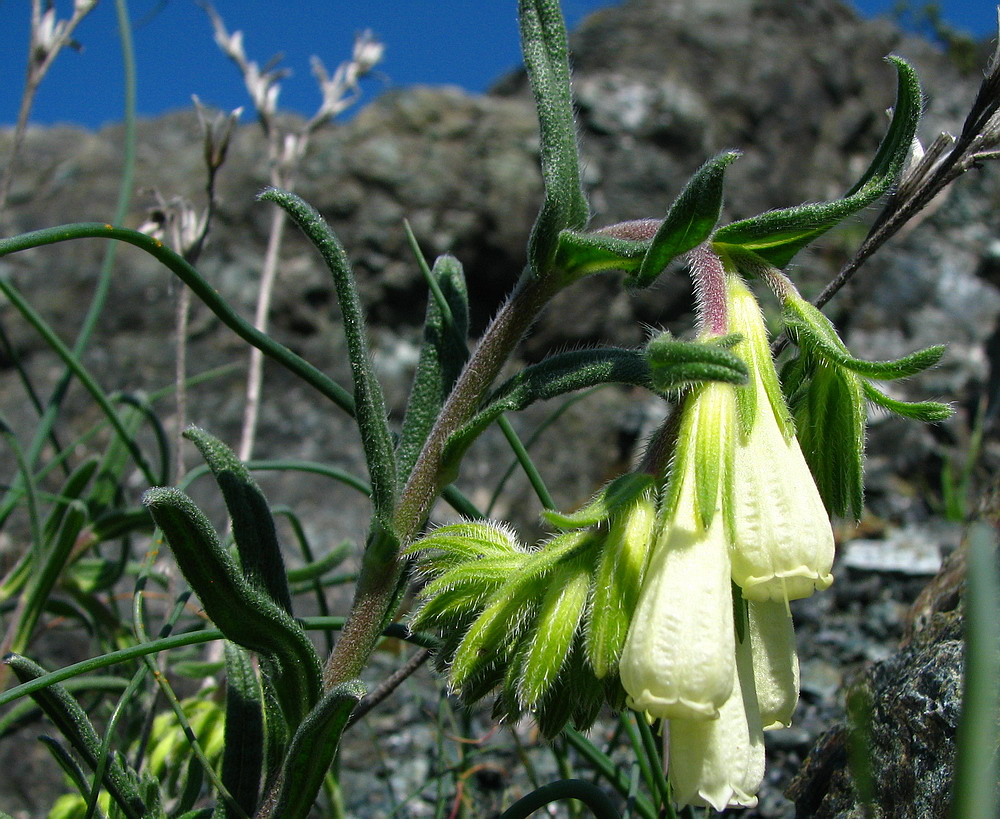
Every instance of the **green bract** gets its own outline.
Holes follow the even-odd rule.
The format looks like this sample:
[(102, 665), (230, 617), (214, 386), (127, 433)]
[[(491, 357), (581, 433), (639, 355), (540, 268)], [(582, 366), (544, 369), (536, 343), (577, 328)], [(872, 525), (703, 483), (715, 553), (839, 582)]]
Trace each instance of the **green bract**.
[(936, 402), (911, 403), (894, 400), (873, 386), (869, 380), (894, 380), (908, 377), (935, 365), (944, 353), (943, 346), (930, 347), (895, 361), (870, 362), (854, 358), (840, 339), (834, 327), (820, 311), (792, 292), (784, 300), (784, 316), (788, 333), (800, 350), (800, 355), (785, 367), (783, 381), (798, 428), (803, 451), (830, 514), (860, 518), (863, 499), (863, 459), (866, 421), (866, 401), (902, 416), (927, 422), (944, 420), (953, 413), (949, 406)]

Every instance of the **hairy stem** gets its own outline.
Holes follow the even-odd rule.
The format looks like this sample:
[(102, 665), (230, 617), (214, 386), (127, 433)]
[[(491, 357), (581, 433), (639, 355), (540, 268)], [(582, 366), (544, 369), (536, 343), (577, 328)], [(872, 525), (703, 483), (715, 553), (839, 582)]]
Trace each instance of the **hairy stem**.
[(450, 480), (442, 472), (442, 455), (449, 436), (471, 418), (508, 357), (542, 309), (560, 287), (556, 276), (545, 276), (523, 280), (492, 321), (456, 383), (427, 439), (400, 497), (393, 523), (393, 537), (384, 532), (374, 532), (365, 555), (350, 616), (325, 669), (324, 685), (327, 689), (358, 675), (376, 645), (385, 623), (393, 613), (405, 565), (398, 552), (418, 535), (436, 497)]

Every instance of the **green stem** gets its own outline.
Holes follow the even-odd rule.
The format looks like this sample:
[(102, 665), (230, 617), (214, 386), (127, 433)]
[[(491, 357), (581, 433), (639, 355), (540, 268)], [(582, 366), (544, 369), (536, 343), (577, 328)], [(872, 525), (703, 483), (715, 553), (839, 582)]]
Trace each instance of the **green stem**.
[(524, 278), (491, 323), (458, 379), (428, 437), (400, 497), (393, 523), (395, 538), (383, 537), (374, 532), (371, 544), (366, 550), (352, 608), (339, 641), (328, 661), (323, 682), (328, 688), (357, 677), (378, 642), (383, 626), (396, 604), (404, 566), (398, 554), (420, 531), (434, 501), (452, 477), (442, 473), (442, 456), (447, 438), (472, 417), (508, 357), (541, 310), (559, 288), (557, 276)]
[(519, 799), (502, 814), (500, 819), (526, 819), (536, 811), (557, 801), (573, 799), (583, 802), (597, 819), (621, 819), (620, 815), (606, 794), (597, 786), (583, 780), (575, 779), (563, 779), (546, 785)]
[(506, 417), (502, 415), (496, 421), (512, 449), (519, 464), (527, 476), (537, 496), (545, 509), (554, 510), (556, 505), (544, 482), (542, 477), (527, 451), (525, 446)]

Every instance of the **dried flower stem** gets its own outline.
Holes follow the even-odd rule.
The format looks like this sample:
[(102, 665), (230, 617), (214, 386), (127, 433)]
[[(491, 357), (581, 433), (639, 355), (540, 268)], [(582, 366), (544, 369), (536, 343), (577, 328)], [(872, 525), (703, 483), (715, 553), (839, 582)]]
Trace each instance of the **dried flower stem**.
[(4, 214), (13, 177), (15, 161), (24, 141), (28, 121), (38, 88), (61, 50), (68, 44), (72, 43), (72, 35), (79, 24), (96, 5), (96, 0), (86, 0), (74, 3), (72, 16), (67, 21), (56, 21), (54, 6), (43, 12), (41, 0), (32, 0), (31, 27), (25, 85), (23, 90), (9, 158), (0, 181), (0, 218)]

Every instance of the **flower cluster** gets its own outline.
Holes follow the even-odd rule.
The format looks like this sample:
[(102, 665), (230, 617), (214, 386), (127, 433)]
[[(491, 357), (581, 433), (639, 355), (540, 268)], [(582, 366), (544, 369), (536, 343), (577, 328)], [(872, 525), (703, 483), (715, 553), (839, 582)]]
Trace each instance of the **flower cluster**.
[[(753, 805), (764, 773), (764, 731), (790, 725), (798, 697), (799, 671), (789, 602), (829, 587), (835, 546), (829, 515), (855, 511), (851, 473), (861, 471), (865, 397), (911, 417), (933, 420), (948, 414), (944, 405), (891, 403), (864, 378), (899, 378), (937, 362), (941, 348), (922, 351), (897, 362), (863, 362), (851, 357), (826, 318), (801, 300), (791, 283), (758, 257), (732, 256), (706, 243), (688, 255), (702, 300), (701, 333), (695, 342), (679, 342), (665, 333), (646, 348), (650, 387), (676, 400), (676, 412), (650, 444), (640, 470), (617, 478), (574, 514), (543, 513), (557, 533), (534, 548), (524, 547), (504, 525), (480, 521), (441, 526), (410, 547), (426, 580), (411, 627), (441, 633), (437, 659), (455, 693), (472, 702), (497, 689), (496, 716), (511, 719), (530, 713), (548, 737), (568, 723), (584, 728), (593, 722), (601, 705), (628, 706), (663, 724), (672, 794), (677, 803), (723, 808)], [(761, 309), (742, 276), (765, 279), (784, 300), (786, 325), (800, 351), (779, 382)], [(853, 432), (833, 447), (818, 445), (840, 435), (846, 423)], [(840, 395), (840, 403), (826, 413), (821, 404)], [(798, 435), (811, 444), (804, 454)]]
[(788, 602), (829, 586), (835, 544), (826, 511), (796, 439), (771, 358), (766, 331), (757, 302), (738, 276), (730, 273), (725, 280), (726, 329), (742, 337), (733, 349), (748, 365), (749, 383), (743, 387), (707, 382), (687, 393), (681, 406), (676, 443), (665, 492), (663, 515), (638, 605), (621, 658), (620, 673), (630, 706), (669, 723), (669, 772), (675, 798), (682, 803), (713, 806), (752, 805), (764, 771), (763, 729), (789, 725), (798, 694), (798, 669)]

